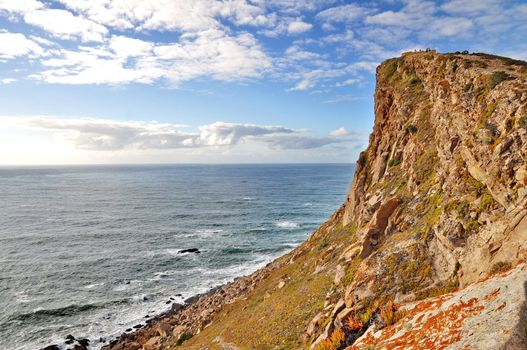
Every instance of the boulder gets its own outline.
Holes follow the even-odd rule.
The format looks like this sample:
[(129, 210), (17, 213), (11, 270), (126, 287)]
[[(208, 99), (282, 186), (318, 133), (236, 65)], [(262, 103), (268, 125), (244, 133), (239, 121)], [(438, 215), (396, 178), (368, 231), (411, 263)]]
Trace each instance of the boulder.
[(324, 314), (323, 312), (319, 312), (310, 322), (308, 325), (306, 332), (306, 334), (311, 337), (319, 326), (319, 323), (322, 318), (323, 318)]
[(144, 344), (143, 345), (143, 350), (159, 350), (161, 346), (161, 342), (162, 338), (158, 336), (156, 336), (151, 338)]
[(177, 325), (179, 326), (174, 327), (172, 331), (172, 334), (174, 338), (179, 339), (179, 337), (187, 331), (187, 327), (186, 327), (182, 325)]
[(341, 265), (337, 265), (336, 270), (334, 281), (335, 286), (336, 285), (339, 285), (342, 279), (344, 278), (345, 274), (345, 268)]
[(197, 248), (190, 248), (188, 249), (184, 249), (178, 252), (181, 254), (186, 253), (192, 253), (199, 254), (200, 252), (201, 251)]
[(387, 349), (394, 348), (409, 349), (436, 348), (441, 344), (441, 348), (456, 349), (499, 349), (516, 350), (527, 349), (527, 269), (527, 264), (523, 263), (511, 270), (499, 273), (493, 277), (474, 283), (457, 292), (404, 305), (406, 315), (393, 325), (377, 330), (370, 327), (365, 334), (345, 350), (359, 350), (367, 346), (373, 348), (380, 346)]
[(162, 322), (160, 322), (156, 324), (155, 330), (160, 337), (166, 338), (170, 333), (171, 335), (172, 327), (170, 324)]
[(396, 197), (391, 197), (384, 201), (379, 207), (368, 224), (364, 229), (362, 235), (362, 243), (360, 252), (361, 258), (367, 257), (371, 252), (388, 225), (388, 220), (400, 203), (400, 199)]

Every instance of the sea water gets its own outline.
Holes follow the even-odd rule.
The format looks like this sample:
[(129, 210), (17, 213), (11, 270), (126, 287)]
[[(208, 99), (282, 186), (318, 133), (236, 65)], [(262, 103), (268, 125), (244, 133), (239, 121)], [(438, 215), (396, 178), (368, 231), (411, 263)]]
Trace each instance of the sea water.
[[(186, 298), (254, 271), (300, 244), (343, 203), (354, 169), (352, 165), (319, 164), (313, 165), (180, 165), (138, 166), (89, 166), (34, 168), (0, 168), (0, 349), (37, 349), (53, 343), (62, 343), (67, 334), (90, 339), (93, 350), (105, 345), (99, 339), (110, 340), (125, 330), (170, 307), (169, 301), (181, 302)], [(198, 248), (200, 253), (180, 253), (188, 248)]]

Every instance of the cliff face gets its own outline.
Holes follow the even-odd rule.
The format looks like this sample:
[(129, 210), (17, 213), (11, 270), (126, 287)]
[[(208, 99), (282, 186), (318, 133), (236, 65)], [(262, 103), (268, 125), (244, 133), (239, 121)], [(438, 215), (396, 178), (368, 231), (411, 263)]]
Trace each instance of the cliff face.
[[(527, 252), (527, 171), (526, 167), (527, 151), (527, 64), (483, 55), (444, 55), (429, 53), (410, 53), (384, 63), (378, 68), (375, 113), (375, 124), (368, 149), (360, 156), (358, 168), (345, 206), (343, 225), (353, 223), (359, 227), (358, 240), (362, 262), (359, 276), (354, 281), (348, 297), (358, 300), (378, 294), (374, 287), (383, 286), (383, 293), (390, 292), (402, 300), (436, 293), (458, 284), (462, 287), (488, 274), (495, 267), (509, 265), (524, 257)], [(378, 228), (376, 215), (394, 200), (385, 216), (391, 219)], [(405, 266), (405, 261), (419, 264)]]
[(208, 349), (295, 349), (300, 348), (335, 349), (387, 348), (414, 349), (457, 348), (470, 349), (527, 348), (525, 293), (527, 270), (523, 261), (527, 254), (527, 63), (487, 55), (441, 54), (432, 51), (411, 53), (384, 62), (377, 70), (377, 86), (375, 94), (375, 124), (368, 148), (361, 154), (346, 203), (302, 245), (265, 268), (198, 298), (182, 309), (166, 315), (141, 331), (124, 336), (108, 349), (169, 348)]

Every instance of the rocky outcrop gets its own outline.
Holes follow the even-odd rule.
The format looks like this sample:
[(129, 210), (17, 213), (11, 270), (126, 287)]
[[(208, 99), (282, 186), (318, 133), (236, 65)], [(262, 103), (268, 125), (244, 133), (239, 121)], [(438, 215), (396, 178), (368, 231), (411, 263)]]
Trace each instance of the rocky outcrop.
[(163, 316), (135, 333), (124, 336), (106, 349), (130, 349), (130, 343), (153, 348), (218, 349), (342, 349), (346, 348), (415, 349), (527, 349), (525, 334), (525, 299), (526, 269), (523, 263), (509, 272), (501, 274), (527, 257), (527, 63), (485, 54), (440, 54), (434, 51), (405, 53), (378, 66), (375, 96), (375, 122), (368, 147), (359, 157), (354, 178), (345, 203), (304, 244), (255, 273), (188, 301), (185, 307)]
[(526, 348), (527, 340), (527, 265), (523, 263), (515, 268), (488, 279), (472, 284), (460, 291), (401, 306), (405, 310), (404, 317), (393, 325), (377, 330), (371, 328), (346, 350), (357, 350), (366, 348), (419, 350), (426, 349), (493, 349), (522, 350)]

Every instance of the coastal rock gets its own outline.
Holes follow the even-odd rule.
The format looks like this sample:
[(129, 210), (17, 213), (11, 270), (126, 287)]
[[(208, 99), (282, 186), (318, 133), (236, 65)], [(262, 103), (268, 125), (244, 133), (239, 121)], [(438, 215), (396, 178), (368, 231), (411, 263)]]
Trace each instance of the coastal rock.
[(442, 348), (455, 349), (525, 349), (527, 344), (527, 264), (521, 264), (512, 270), (505, 272), (486, 280), (470, 285), (461, 291), (425, 300), (420, 302), (404, 305), (405, 316), (395, 324), (376, 331), (372, 329), (368, 331), (351, 346), (345, 350), (355, 350), (381, 347), (386, 349), (397, 348), (413, 350)]
[(397, 207), (400, 203), (400, 199), (396, 197), (391, 197), (381, 204), (364, 230), (360, 252), (360, 256), (364, 258), (372, 252), (374, 247), (378, 243), (388, 224), (388, 220)]
[(193, 253), (197, 254), (201, 253), (199, 249), (197, 248), (190, 248), (188, 249), (184, 249), (178, 252), (181, 254), (188, 253)]
[(172, 327), (170, 324), (162, 322), (158, 322), (160, 323), (157, 323), (155, 329), (158, 335), (164, 338), (166, 338), (170, 333), (171, 335)]
[(159, 336), (157, 336), (149, 339), (143, 346), (143, 350), (159, 350), (161, 345), (161, 340), (163, 339)]
[(184, 305), (177, 303), (172, 303), (171, 307), (171, 311), (174, 313), (178, 312), (184, 308)]

